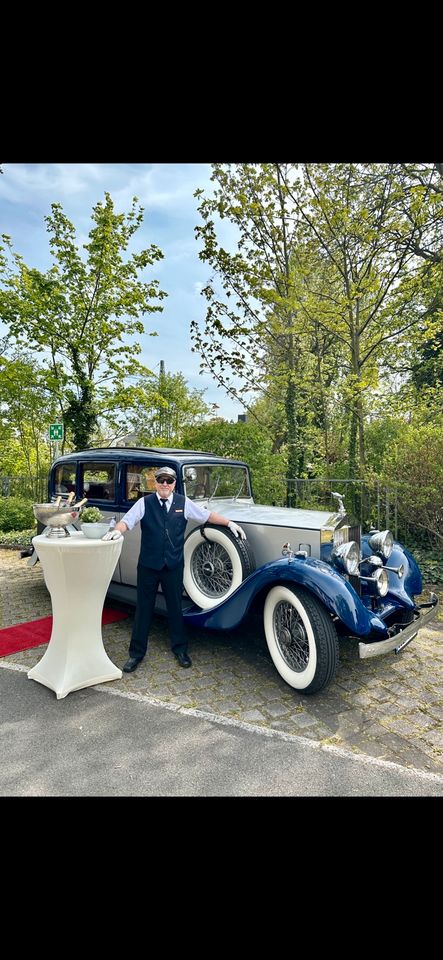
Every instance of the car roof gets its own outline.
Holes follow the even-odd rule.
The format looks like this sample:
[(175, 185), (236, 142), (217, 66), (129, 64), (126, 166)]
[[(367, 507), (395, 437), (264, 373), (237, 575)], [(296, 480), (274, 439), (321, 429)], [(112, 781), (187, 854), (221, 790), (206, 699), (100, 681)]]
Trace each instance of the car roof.
[(84, 460), (123, 459), (138, 457), (143, 460), (143, 455), (148, 455), (149, 461), (155, 457), (156, 462), (173, 460), (180, 464), (194, 462), (198, 463), (215, 462), (219, 464), (231, 464), (247, 466), (246, 462), (236, 459), (221, 457), (204, 451), (186, 450), (178, 448), (150, 447), (102, 447), (98, 448), (91, 448), (81, 451), (75, 451), (57, 458), (54, 463), (62, 463), (80, 459)]

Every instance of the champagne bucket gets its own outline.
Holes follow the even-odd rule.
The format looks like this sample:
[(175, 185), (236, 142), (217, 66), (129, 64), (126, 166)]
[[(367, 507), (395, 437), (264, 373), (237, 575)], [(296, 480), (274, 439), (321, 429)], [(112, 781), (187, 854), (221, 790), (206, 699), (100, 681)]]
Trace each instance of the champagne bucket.
[(53, 538), (59, 538), (69, 536), (66, 526), (77, 520), (80, 514), (80, 509), (71, 507), (65, 502), (59, 506), (55, 503), (39, 503), (33, 504), (33, 510), (35, 518), (47, 527), (46, 536)]

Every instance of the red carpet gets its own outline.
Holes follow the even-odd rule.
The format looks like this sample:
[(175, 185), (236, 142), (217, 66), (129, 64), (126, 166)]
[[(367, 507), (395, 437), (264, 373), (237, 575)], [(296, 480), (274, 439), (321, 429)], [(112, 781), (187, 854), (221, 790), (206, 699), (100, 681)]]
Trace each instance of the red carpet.
[[(47, 617), (5, 628), (0, 630), (0, 657), (44, 644), (49, 642), (52, 628), (52, 616)], [(102, 616), (102, 625), (106, 625), (126, 618), (130, 615), (125, 612), (104, 608)]]

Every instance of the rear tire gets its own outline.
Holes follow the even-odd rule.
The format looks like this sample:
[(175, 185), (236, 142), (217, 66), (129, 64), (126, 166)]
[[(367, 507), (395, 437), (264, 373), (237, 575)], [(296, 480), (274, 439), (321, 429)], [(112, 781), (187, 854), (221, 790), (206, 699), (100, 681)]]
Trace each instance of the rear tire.
[(219, 604), (233, 593), (246, 577), (255, 570), (255, 560), (250, 546), (246, 540), (238, 539), (224, 526), (209, 524), (192, 530), (184, 542), (184, 587), (191, 600), (202, 609), (209, 609)]
[(325, 688), (334, 678), (338, 663), (338, 641), (335, 626), (319, 601), (302, 588), (279, 585), (270, 590), (265, 601), (264, 612), (264, 628), (269, 651), (278, 672), (287, 683), (297, 691), (306, 695), (314, 694)]

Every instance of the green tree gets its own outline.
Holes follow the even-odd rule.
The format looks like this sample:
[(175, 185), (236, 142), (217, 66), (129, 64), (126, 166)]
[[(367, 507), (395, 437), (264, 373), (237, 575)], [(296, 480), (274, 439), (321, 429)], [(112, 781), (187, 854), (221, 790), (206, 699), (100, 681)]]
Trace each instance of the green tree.
[[(420, 320), (411, 309), (398, 316), (393, 306), (398, 303), (397, 290), (414, 256), (406, 246), (400, 248), (394, 237), (400, 219), (394, 174), (390, 165), (326, 164), (213, 164), (214, 197), (205, 199), (197, 190), (203, 222), (195, 231), (204, 244), (200, 256), (214, 272), (203, 291), (208, 303), (204, 328), (192, 324), (192, 338), (205, 366), (228, 391), (237, 396), (265, 395), (280, 408), (283, 427), (281, 441), (288, 446), (288, 475), (295, 476), (304, 469), (308, 439), (321, 429), (324, 455), (329, 463), (331, 457), (329, 431), (332, 405), (339, 406), (347, 421), (347, 459), (349, 476), (360, 476), (365, 470), (364, 428), (374, 392), (378, 389), (380, 363), (393, 342), (398, 341)], [(237, 229), (237, 252), (228, 253), (217, 238), (216, 218), (229, 220)], [(242, 399), (250, 412), (257, 415), (255, 404)], [(215, 277), (221, 279), (222, 293), (217, 293)]]
[(272, 438), (256, 422), (247, 422), (231, 423), (218, 419), (200, 425), (187, 428), (183, 434), (183, 443), (186, 448), (206, 451), (215, 455), (229, 457), (247, 462), (251, 469), (255, 502), (268, 503), (283, 499), (285, 495), (285, 478), (287, 474), (287, 461), (283, 452), (276, 454), (272, 448)]
[(426, 544), (431, 543), (441, 546), (443, 542), (443, 438), (442, 423), (436, 425), (418, 426), (412, 423), (406, 427), (390, 450), (386, 452), (381, 478), (384, 483), (396, 487), (398, 491), (398, 511), (399, 521), (405, 530), (412, 529), (416, 536), (420, 534)]
[(365, 424), (374, 391), (378, 389), (380, 363), (393, 342), (400, 342), (419, 318), (406, 310), (400, 316), (395, 309), (398, 286), (409, 270), (414, 255), (405, 245), (401, 250), (394, 240), (399, 221), (395, 177), (390, 165), (364, 164), (301, 164), (300, 169), (306, 192), (295, 191), (288, 180), (287, 187), (301, 221), (306, 226), (306, 235), (317, 248), (318, 256), (324, 258), (327, 283), (312, 285), (307, 281), (308, 296), (303, 307), (340, 344), (341, 362), (336, 387), (342, 404), (348, 412), (348, 462), (349, 476), (363, 476), (366, 467), (365, 444)]
[[(204, 198), (202, 190), (195, 192), (200, 200), (199, 210), (203, 221), (196, 229), (197, 238), (204, 243), (199, 257), (212, 268), (213, 274), (202, 291), (208, 303), (203, 330), (196, 321), (191, 326), (191, 335), (195, 348), (202, 356), (202, 369), (208, 369), (229, 394), (236, 397), (256, 417), (252, 400), (262, 396), (280, 398), (283, 421), (282, 439), (287, 445), (289, 474), (295, 477), (299, 466), (301, 448), (299, 432), (300, 410), (298, 390), (301, 328), (293, 293), (291, 258), (297, 241), (297, 224), (284, 182), (294, 170), (293, 165), (263, 164), (212, 164), (213, 196)], [(216, 223), (227, 218), (235, 228), (237, 236), (236, 252), (229, 254), (217, 237)], [(220, 279), (222, 291), (217, 293), (216, 278)]]
[(26, 476), (36, 497), (38, 493), (38, 481), (47, 470), (50, 462), (50, 451), (47, 439), (47, 423), (54, 418), (54, 402), (47, 387), (47, 373), (43, 368), (39, 368), (30, 354), (17, 355), (12, 359), (0, 358), (0, 402), (1, 430), (0, 472), (5, 476)]
[[(115, 412), (115, 394), (126, 410), (141, 397), (135, 386), (126, 387), (126, 377), (140, 382), (151, 373), (135, 359), (141, 351), (139, 339), (146, 329), (141, 318), (163, 308), (152, 300), (161, 300), (166, 296), (155, 279), (141, 281), (139, 275), (164, 256), (154, 243), (149, 248), (124, 258), (130, 241), (143, 222), (143, 210), (134, 197), (128, 215), (115, 213), (111, 196), (105, 192), (105, 199), (93, 208), (92, 217), (94, 225), (84, 246), (85, 256), (81, 255), (75, 239), (75, 230), (58, 203), (52, 204), (52, 213), (46, 219), (54, 265), (45, 273), (27, 266), (20, 255), (13, 252), (11, 239), (3, 234), (3, 245), (0, 249), (0, 313), (16, 343), (44, 356), (48, 371), (48, 384), (60, 418), (70, 434), (75, 448), (87, 447), (102, 415)], [(130, 345), (126, 345), (127, 338), (132, 338)]]
[[(406, 371), (411, 373), (413, 383), (422, 396), (432, 400), (432, 389), (438, 384), (443, 385), (443, 164), (419, 164), (393, 164), (397, 193), (397, 205), (399, 213), (399, 220), (394, 239), (399, 250), (407, 249), (412, 252), (414, 268), (406, 283), (399, 287), (399, 308), (402, 309), (402, 301), (412, 302), (419, 321), (413, 332)], [(405, 363), (405, 356), (400, 359)]]
[(171, 445), (182, 444), (183, 432), (189, 427), (202, 421), (209, 413), (209, 408), (203, 397), (204, 390), (190, 389), (183, 375), (167, 373), (162, 366), (158, 378), (149, 377), (150, 392), (136, 411), (132, 419), (133, 429), (141, 443), (146, 444)]

